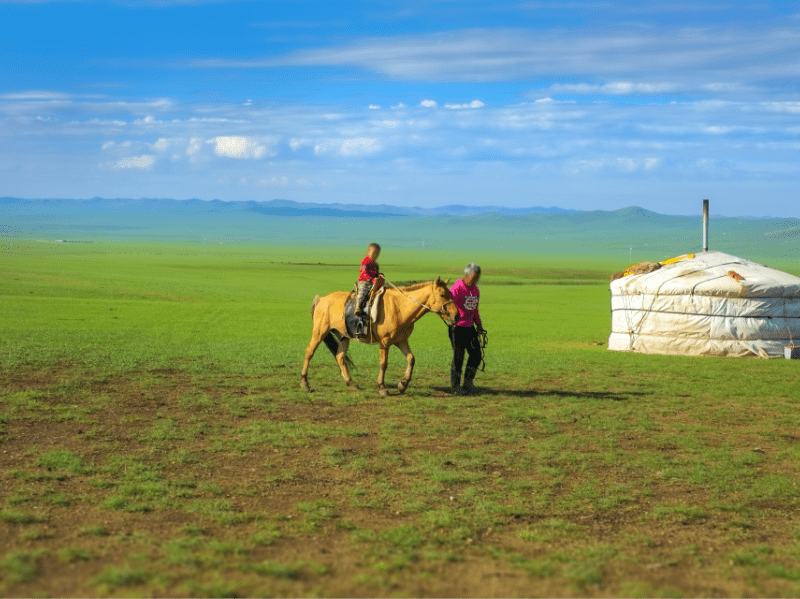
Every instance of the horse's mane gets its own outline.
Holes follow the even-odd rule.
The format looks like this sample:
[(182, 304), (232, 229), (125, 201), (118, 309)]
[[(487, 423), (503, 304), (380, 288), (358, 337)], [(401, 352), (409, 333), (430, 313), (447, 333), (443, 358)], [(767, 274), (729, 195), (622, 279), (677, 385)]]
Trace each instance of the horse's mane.
[(398, 286), (398, 290), (405, 292), (414, 291), (426, 286), (430, 285), (433, 281), (423, 281), (425, 282), (420, 282), (408, 285)]

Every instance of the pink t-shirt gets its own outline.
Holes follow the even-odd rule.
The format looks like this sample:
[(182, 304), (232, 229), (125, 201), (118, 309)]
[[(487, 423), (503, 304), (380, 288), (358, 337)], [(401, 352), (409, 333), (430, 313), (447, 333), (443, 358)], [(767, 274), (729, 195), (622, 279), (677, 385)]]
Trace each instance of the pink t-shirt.
[(481, 321), (478, 310), (479, 298), (479, 289), (477, 285), (467, 286), (463, 279), (459, 279), (450, 289), (455, 304), (459, 312), (459, 319), (455, 326), (469, 327), (476, 323), (481, 327)]

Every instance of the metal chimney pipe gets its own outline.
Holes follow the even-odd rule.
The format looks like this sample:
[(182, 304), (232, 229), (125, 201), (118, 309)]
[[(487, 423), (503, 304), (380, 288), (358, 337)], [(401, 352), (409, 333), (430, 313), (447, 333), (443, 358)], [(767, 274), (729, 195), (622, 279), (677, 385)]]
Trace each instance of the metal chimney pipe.
[(704, 198), (703, 203), (703, 251), (706, 252), (708, 251), (708, 239), (709, 217), (709, 200)]

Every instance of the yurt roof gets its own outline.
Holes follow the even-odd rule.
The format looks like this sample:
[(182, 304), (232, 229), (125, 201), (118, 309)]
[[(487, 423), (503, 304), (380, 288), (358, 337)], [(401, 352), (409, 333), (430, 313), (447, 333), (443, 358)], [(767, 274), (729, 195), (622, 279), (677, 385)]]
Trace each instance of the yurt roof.
[(686, 255), (661, 263), (661, 268), (645, 274), (630, 274), (611, 282), (612, 295), (648, 294), (653, 295), (684, 295), (753, 298), (800, 298), (800, 277), (795, 276), (751, 261), (718, 251), (709, 251)]

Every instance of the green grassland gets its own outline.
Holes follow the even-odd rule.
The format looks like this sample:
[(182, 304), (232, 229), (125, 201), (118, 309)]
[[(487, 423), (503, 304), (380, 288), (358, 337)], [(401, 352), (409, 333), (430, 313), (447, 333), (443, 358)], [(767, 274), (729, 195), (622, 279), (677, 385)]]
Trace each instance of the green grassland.
[[(311, 395), (299, 390), (299, 372), (311, 329), (311, 298), (352, 285), (366, 242), (402, 236), (390, 218), (357, 242), (322, 245), (309, 238), (271, 243), (220, 237), (221, 242), (93, 239), (94, 243), (43, 243), (30, 236), (3, 239), (0, 254), (0, 524), (0, 594), (7, 596), (456, 596), (797, 596), (800, 592), (800, 477), (797, 412), (800, 377), (796, 362), (632, 355), (605, 350), (610, 323), (608, 275), (628, 265), (628, 244), (587, 247), (559, 240), (561, 252), (524, 252), (522, 234), (460, 239), (442, 224), (439, 239), (452, 235), (452, 244), (384, 245), (381, 268), (394, 283), (458, 276), (465, 261), (483, 265), (481, 312), (489, 335), (485, 371), (477, 375), (478, 394), (460, 398), (447, 393), (450, 353), (444, 325), (432, 315), (421, 319), (410, 341), (418, 364), (409, 391), (381, 399), (376, 390), (377, 348), (351, 344), (359, 391), (346, 388), (330, 355), (323, 346), (310, 365)], [(747, 257), (798, 272), (790, 244), (752, 242)], [(399, 350), (391, 350), (387, 385), (397, 381), (406, 365)], [(652, 252), (676, 254), (686, 251), (683, 238), (665, 237)], [(430, 223), (405, 231), (436, 239), (436, 227)]]

